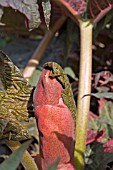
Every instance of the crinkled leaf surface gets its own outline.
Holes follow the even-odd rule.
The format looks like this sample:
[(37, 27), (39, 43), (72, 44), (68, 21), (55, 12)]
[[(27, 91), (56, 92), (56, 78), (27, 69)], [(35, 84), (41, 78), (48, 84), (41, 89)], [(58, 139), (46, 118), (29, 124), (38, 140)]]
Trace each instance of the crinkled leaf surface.
[(21, 160), (22, 156), (29, 145), (30, 143), (30, 141), (28, 141), (23, 144), (22, 145), (19, 149), (16, 150), (18, 151), (16, 151), (7, 159), (0, 165), (0, 170), (5, 170), (10, 168), (10, 170), (15, 170), (18, 166)]
[(78, 14), (83, 14), (86, 10), (86, 5), (87, 5), (85, 1), (86, 0), (78, 0), (80, 1), (76, 0), (64, 0), (76, 11), (77, 11)]
[(37, 0), (7, 0), (9, 1), (5, 0), (0, 0), (0, 5), (4, 7), (10, 7), (21, 12), (21, 13), (25, 15), (28, 20), (28, 23), (29, 29), (37, 28), (40, 24), (41, 23), (40, 18), (40, 16), (38, 8)]
[(28, 122), (28, 115), (29, 117), (28, 110), (28, 106), (31, 94), (32, 88), (28, 83), (23, 77), (19, 70), (4, 53), (0, 51), (0, 137), (1, 139), (5, 138), (15, 140), (19, 140), (29, 138), (28, 130), (27, 127), (26, 123)]
[(80, 16), (86, 12), (87, 4), (85, 0), (78, 0), (80, 1), (76, 0), (57, 0), (59, 1), (55, 0), (54, 0), (56, 4), (59, 4), (57, 5), (61, 7), (61, 9), (65, 10), (61, 13), (65, 15), (66, 13), (66, 15), (71, 17), (72, 19), (77, 21), (77, 20), (81, 18)]

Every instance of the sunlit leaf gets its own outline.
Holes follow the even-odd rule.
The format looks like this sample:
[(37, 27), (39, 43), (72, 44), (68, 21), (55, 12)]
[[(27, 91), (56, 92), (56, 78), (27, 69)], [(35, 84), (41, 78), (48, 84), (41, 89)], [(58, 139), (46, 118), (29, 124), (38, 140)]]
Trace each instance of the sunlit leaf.
[(6, 138), (14, 140), (17, 140), (29, 138), (28, 130), (27, 125), (28, 120), (29, 122), (29, 110), (28, 110), (30, 98), (32, 90), (32, 88), (29, 84), (23, 77), (21, 73), (18, 68), (14, 65), (8, 57), (7, 55), (0, 51), (0, 96), (0, 138)]

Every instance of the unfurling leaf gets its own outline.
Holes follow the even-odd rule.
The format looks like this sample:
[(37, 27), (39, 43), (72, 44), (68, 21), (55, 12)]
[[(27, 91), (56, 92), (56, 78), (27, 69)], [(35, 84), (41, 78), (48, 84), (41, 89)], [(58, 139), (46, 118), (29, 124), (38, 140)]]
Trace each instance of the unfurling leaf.
[(26, 139), (30, 137), (28, 133), (27, 123), (29, 119), (27, 118), (29, 117), (28, 110), (28, 106), (32, 88), (28, 83), (23, 77), (19, 70), (4, 53), (0, 51), (0, 139), (6, 138), (7, 139), (17, 140)]
[(61, 66), (54, 62), (48, 62), (44, 64), (44, 68), (50, 70), (50, 77), (53, 78), (55, 77), (60, 83), (61, 84), (63, 89), (62, 90), (62, 97), (65, 105), (68, 107), (72, 114), (74, 120), (75, 122), (76, 116), (76, 107), (74, 99), (73, 94), (69, 80), (66, 74), (61, 67)]

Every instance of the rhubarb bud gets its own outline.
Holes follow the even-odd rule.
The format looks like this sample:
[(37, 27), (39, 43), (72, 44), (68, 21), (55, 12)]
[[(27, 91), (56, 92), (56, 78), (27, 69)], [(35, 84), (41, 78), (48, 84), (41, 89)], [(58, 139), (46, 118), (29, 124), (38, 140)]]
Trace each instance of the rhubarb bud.
[(34, 94), (34, 101), (35, 115), (39, 132), (40, 148), (40, 153), (41, 159), (42, 169), (45, 170), (59, 158), (60, 158), (60, 161), (58, 166), (58, 170), (75, 170), (74, 165), (74, 145), (75, 141), (74, 136), (74, 122), (72, 116), (72, 114), (68, 107), (64, 104), (62, 97), (62, 90), (63, 90), (62, 86), (57, 80), (55, 77), (53, 78), (49, 76), (50, 72), (50, 70), (43, 70), (36, 88)]

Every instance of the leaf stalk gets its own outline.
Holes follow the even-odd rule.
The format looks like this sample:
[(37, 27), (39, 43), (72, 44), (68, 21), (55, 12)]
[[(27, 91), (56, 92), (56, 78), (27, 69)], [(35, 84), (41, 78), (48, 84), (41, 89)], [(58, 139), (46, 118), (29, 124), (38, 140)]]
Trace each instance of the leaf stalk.
[(81, 21), (80, 23), (81, 47), (80, 66), (79, 76), (79, 80), (78, 99), (77, 113), (76, 128), (76, 132), (75, 134), (76, 142), (74, 154), (76, 167), (76, 170), (83, 170), (84, 166), (84, 156), (86, 144), (87, 130), (88, 119), (90, 103), (90, 95), (87, 95), (91, 93), (91, 84), (92, 66), (92, 30), (93, 26), (89, 21), (85, 22)]

